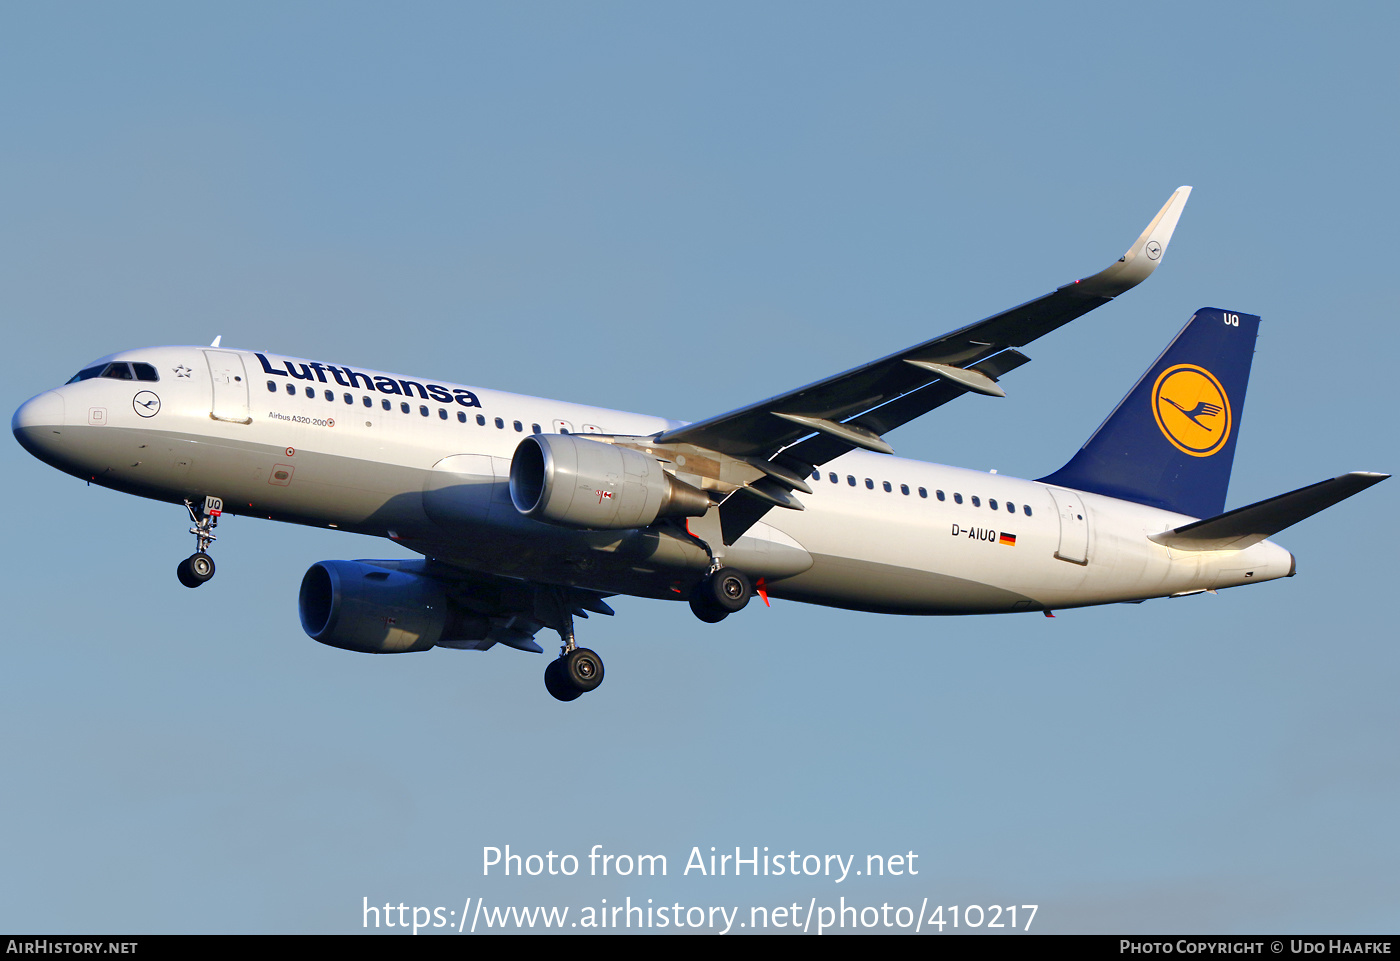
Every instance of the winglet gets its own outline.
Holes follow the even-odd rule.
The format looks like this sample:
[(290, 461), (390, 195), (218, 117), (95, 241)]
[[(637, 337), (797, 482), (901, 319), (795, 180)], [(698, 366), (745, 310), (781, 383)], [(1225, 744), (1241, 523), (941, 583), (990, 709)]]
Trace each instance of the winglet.
[(1119, 261), (1102, 271), (1073, 285), (1089, 293), (1112, 298), (1130, 289), (1147, 278), (1160, 263), (1192, 189), (1189, 185), (1177, 189), (1139, 237)]

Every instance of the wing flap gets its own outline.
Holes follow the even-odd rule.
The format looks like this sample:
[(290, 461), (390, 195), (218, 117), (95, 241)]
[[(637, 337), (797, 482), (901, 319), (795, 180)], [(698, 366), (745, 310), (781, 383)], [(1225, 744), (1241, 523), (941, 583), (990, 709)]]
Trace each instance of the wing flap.
[[(878, 435), (882, 435), (968, 392), (969, 388), (950, 379), (941, 378), (855, 418), (849, 423)], [(807, 472), (852, 450), (856, 446), (829, 435), (820, 434), (782, 451), (781, 458), (786, 462), (796, 464)], [(1031, 360), (1016, 350), (1009, 350), (964, 369), (975, 371), (993, 381)]]

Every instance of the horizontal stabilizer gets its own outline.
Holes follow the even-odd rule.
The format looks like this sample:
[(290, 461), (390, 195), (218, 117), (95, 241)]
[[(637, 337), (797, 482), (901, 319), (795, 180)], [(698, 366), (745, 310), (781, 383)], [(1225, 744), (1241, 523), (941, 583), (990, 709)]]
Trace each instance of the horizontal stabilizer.
[(1387, 478), (1387, 473), (1353, 472), (1215, 516), (1150, 536), (1150, 540), (1173, 549), (1189, 551), (1242, 550)]

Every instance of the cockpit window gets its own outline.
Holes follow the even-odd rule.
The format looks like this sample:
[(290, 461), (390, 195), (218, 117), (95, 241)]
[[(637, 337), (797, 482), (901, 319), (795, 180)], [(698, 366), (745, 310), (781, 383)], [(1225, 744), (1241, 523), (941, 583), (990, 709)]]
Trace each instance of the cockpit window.
[(130, 363), (124, 362), (113, 362), (108, 364), (83, 369), (68, 381), (69, 384), (98, 377), (109, 379), (155, 382), (159, 381), (159, 376), (154, 366), (141, 362)]
[(93, 378), (99, 376), (105, 368), (105, 365), (101, 365), (83, 369), (72, 377), (67, 383), (70, 384)]

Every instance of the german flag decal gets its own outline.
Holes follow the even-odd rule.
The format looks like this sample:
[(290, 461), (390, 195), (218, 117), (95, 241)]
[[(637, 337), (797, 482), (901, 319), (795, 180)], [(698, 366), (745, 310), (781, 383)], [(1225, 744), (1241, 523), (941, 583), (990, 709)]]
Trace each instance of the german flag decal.
[(1016, 546), (1016, 535), (1010, 533), (1000, 532), (999, 544), (1007, 546)]

